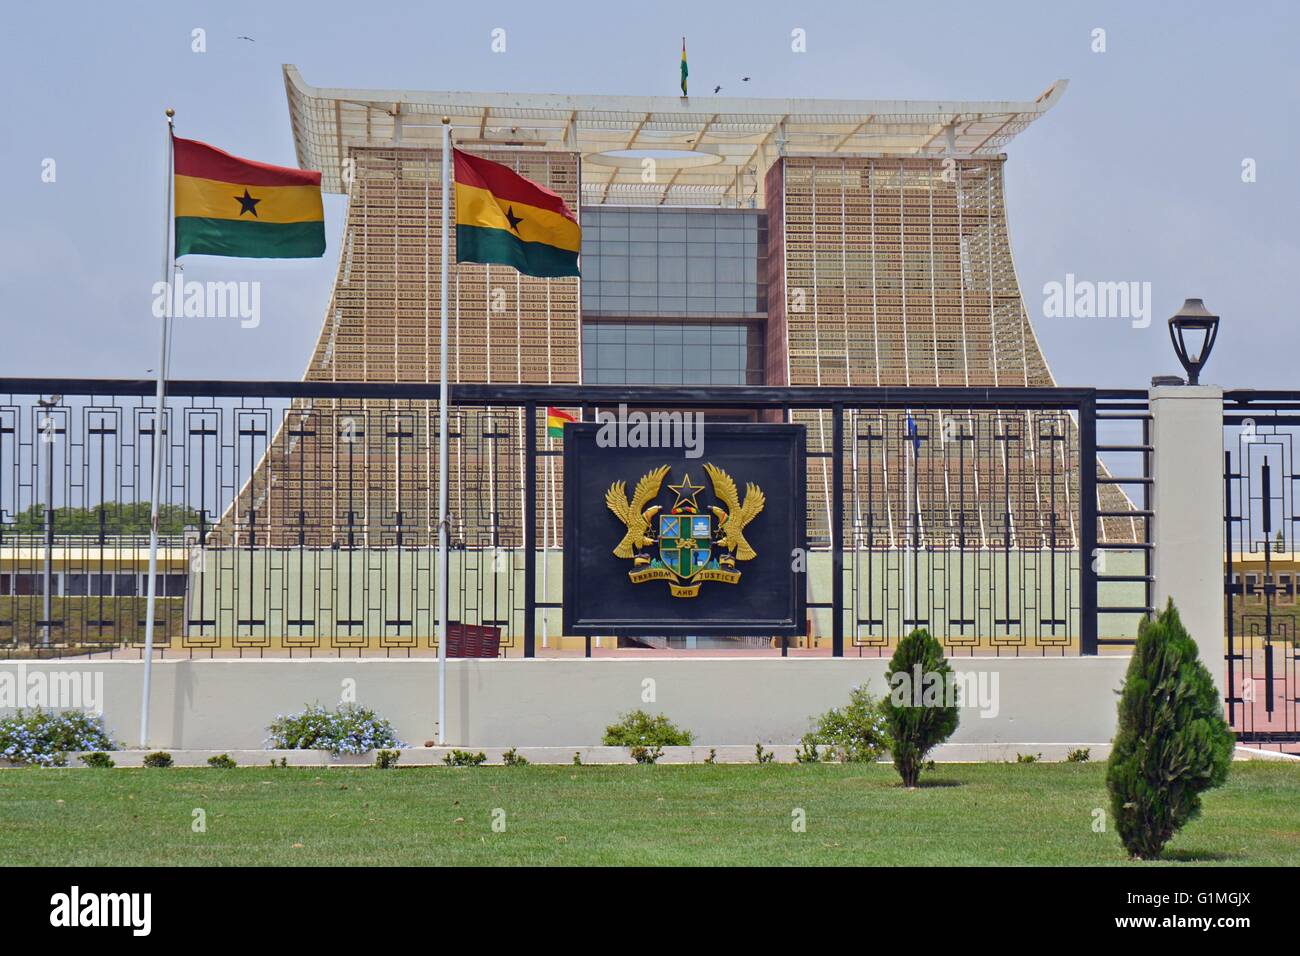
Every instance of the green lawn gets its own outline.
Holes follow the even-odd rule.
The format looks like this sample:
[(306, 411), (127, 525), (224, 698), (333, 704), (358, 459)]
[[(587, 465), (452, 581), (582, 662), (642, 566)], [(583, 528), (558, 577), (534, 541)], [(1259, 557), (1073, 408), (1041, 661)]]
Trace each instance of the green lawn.
[[(901, 790), (890, 766), (813, 765), (412, 768), (395, 770), (286, 768), (93, 770), (0, 770), (0, 863), (94, 865), (653, 864), (1121, 864), (1126, 859), (1114, 831), (1093, 832), (1093, 809), (1106, 806), (1101, 764), (940, 765), (917, 791)], [(1300, 864), (1300, 768), (1290, 763), (1235, 763), (1227, 785), (1206, 795), (1204, 814), (1175, 838), (1165, 853), (1170, 861), (1237, 865)], [(206, 833), (192, 832), (194, 809), (206, 810)], [(792, 832), (792, 810), (806, 813), (806, 832)], [(504, 810), (505, 832), (492, 831), (494, 809)]]

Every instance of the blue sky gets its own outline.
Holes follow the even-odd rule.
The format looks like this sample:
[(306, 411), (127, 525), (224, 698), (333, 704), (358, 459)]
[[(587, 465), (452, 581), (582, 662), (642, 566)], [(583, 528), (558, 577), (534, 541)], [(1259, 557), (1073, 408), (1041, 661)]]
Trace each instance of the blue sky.
[[(693, 92), (719, 85), (755, 96), (1028, 100), (1061, 76), (1072, 81), (1062, 103), (1008, 146), (1007, 179), (1012, 241), (1023, 294), (1058, 384), (1121, 387), (1144, 386), (1153, 373), (1177, 371), (1163, 321), (1190, 295), (1201, 295), (1225, 320), (1206, 380), (1238, 387), (1300, 387), (1297, 373), (1300, 186), (1294, 173), (1300, 126), (1300, 14), (1292, 3), (1132, 3), (740, 3), (635, 4), (244, 3), (10, 3), (0, 41), (0, 74), (8, 91), (0, 163), (5, 203), (0, 232), (0, 375), (142, 376), (155, 366), (157, 324), (150, 311), (152, 284), (161, 277), (165, 105), (177, 108), (178, 132), (266, 162), (294, 163), (280, 64), (295, 63), (317, 86), (676, 95), (680, 36), (688, 37)], [(187, 279), (263, 279), (261, 326), (246, 330), (233, 320), (178, 321), (171, 373), (178, 377), (298, 380), (317, 337), (335, 269), (345, 201), (326, 196), (328, 253), (319, 261), (189, 260)], [(1134, 330), (1125, 319), (1044, 318), (1042, 288), (1070, 273), (1087, 280), (1151, 282), (1154, 322)], [(790, 32), (798, 26), (807, 32), (807, 53), (791, 53)], [(507, 29), (507, 53), (489, 50), (494, 27)], [(191, 52), (191, 30), (206, 29), (207, 53)], [(1244, 158), (1256, 160), (1257, 182), (1241, 182)], [(1091, 51), (1093, 29), (1106, 30), (1106, 53)], [(56, 161), (57, 181), (42, 183), (42, 162)]]

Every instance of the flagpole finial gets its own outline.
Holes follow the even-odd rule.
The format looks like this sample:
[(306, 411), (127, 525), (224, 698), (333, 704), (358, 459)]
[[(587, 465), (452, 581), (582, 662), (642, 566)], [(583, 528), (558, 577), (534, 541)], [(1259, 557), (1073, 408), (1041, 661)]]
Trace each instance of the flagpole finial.
[(169, 106), (165, 111), (165, 115), (167, 116), (169, 120), (175, 116), (175, 110)]
[(444, 125), (449, 125), (451, 120), (449, 116), (445, 115), (441, 117), (441, 123)]

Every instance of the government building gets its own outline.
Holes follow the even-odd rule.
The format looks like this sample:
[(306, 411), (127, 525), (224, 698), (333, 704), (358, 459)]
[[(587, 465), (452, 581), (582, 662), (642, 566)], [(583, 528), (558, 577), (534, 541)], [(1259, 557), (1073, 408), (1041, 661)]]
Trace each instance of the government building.
[[(323, 189), (348, 197), (334, 288), (303, 379), (309, 383), (437, 383), (439, 372), (441, 117), (449, 117), (456, 146), (502, 163), (561, 195), (582, 224), (581, 279), (534, 279), (502, 266), (456, 265), (451, 236), (449, 376), (454, 384), (871, 387), (1052, 387), (1054, 383), (1025, 308), (1012, 257), (1005, 204), (1006, 145), (1062, 99), (1064, 80), (1030, 100), (999, 102), (800, 100), (391, 91), (312, 87), (292, 65), (283, 68), (298, 165), (322, 172)], [(884, 649), (908, 621), (905, 574), (924, 579), (924, 602), (973, 606), (953, 615), (956, 646), (1077, 647), (1080, 468), (1076, 423), (1063, 411), (857, 410), (847, 411), (844, 538), (853, 598), (881, 606), (854, 616), (854, 644)], [(216, 582), (236, 574), (242, 548), (258, 552), (247, 591), (285, 591), (276, 632), (291, 646), (291, 624), (328, 605), (335, 626), (310, 635), (337, 647), (339, 627), (355, 629), (357, 647), (426, 645), (436, 521), (436, 401), (300, 398), (247, 452), (255, 466), (207, 539), (214, 567), (190, 588), (222, 605)], [(452, 406), (451, 457), (452, 619), (499, 628), (505, 648), (517, 647), (525, 469), (522, 407)], [(783, 414), (741, 407), (709, 410), (710, 420), (799, 422), (807, 427), (810, 598), (829, 588), (831, 540), (830, 410), (804, 408)], [(538, 542), (544, 601), (559, 601), (563, 508), (559, 458), (538, 458)], [(1100, 484), (1104, 537), (1140, 541), (1119, 488)], [(996, 589), (1052, 595), (1052, 606), (998, 617)], [(314, 611), (294, 610), (289, 579), (307, 580)], [(543, 643), (563, 648), (557, 614), (543, 614)], [(829, 611), (811, 613), (811, 648), (828, 632)], [(926, 553), (918, 571), (904, 564), (908, 550)], [(541, 429), (542, 455), (559, 448)], [(230, 606), (230, 619), (264, 617)]]

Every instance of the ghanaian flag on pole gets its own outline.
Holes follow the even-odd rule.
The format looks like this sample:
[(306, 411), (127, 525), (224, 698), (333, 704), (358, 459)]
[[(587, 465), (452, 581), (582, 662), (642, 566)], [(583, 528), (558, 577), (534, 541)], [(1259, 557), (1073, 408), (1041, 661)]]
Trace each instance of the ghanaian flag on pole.
[(680, 70), (680, 81), (682, 96), (684, 97), (688, 96), (688, 77), (689, 73), (687, 61), (686, 42), (683, 36)]
[(320, 172), (275, 166), (239, 158), (202, 142), (174, 137), (175, 203), (175, 257), (190, 254), (258, 258), (321, 257), (326, 249)]
[(456, 261), (509, 265), (526, 275), (537, 277), (577, 276), (582, 230), (561, 196), (515, 173), (506, 166), (454, 148), (454, 174)]
[(562, 438), (565, 422), (576, 422), (575, 417), (560, 409), (553, 407), (547, 407), (547, 433), (550, 438)]

